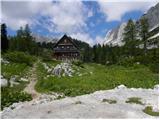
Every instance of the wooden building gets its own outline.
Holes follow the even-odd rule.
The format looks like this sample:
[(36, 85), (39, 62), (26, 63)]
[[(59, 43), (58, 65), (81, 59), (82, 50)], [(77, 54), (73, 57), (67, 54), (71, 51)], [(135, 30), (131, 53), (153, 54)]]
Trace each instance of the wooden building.
[(69, 37), (66, 35), (64, 35), (55, 45), (53, 49), (54, 49), (54, 58), (58, 60), (70, 60), (79, 59), (80, 57), (80, 53), (78, 48), (74, 41)]

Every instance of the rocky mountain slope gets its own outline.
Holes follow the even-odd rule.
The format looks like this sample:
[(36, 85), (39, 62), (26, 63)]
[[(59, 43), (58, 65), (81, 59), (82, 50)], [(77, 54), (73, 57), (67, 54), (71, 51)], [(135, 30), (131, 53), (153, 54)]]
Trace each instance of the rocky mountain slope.
[[(122, 42), (123, 37), (124, 29), (126, 25), (126, 23), (121, 23), (123, 24), (120, 24), (117, 28), (110, 30), (107, 34), (105, 38), (104, 44), (110, 45), (112, 44), (113, 46), (117, 45), (121, 46), (125, 43)], [(148, 10), (147, 13), (142, 16), (142, 17), (146, 17), (148, 19), (149, 27), (149, 31), (151, 31), (159, 26), (159, 4), (155, 4), (157, 5), (153, 7)]]

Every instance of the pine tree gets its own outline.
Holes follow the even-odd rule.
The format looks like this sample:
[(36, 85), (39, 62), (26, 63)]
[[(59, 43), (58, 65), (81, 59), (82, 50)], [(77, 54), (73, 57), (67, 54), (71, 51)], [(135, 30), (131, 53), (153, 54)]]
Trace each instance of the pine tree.
[(101, 62), (102, 64), (106, 64), (106, 49), (104, 45), (103, 45), (101, 49)]
[(7, 49), (8, 51), (9, 43), (7, 36), (7, 32), (6, 28), (7, 30), (6, 24), (1, 24), (1, 48), (2, 52), (6, 52)]
[(124, 37), (123, 42), (125, 42), (125, 46), (124, 44), (125, 48), (125, 54), (127, 54), (127, 56), (134, 56), (135, 55), (135, 51), (137, 44), (137, 30), (134, 22), (130, 19), (127, 24), (127, 25), (124, 30), (125, 32), (124, 33)]
[(144, 53), (146, 56), (147, 48), (147, 40), (149, 36), (148, 37), (149, 33), (148, 30), (149, 26), (148, 21), (144, 16), (140, 21), (140, 36), (142, 40), (144, 47)]

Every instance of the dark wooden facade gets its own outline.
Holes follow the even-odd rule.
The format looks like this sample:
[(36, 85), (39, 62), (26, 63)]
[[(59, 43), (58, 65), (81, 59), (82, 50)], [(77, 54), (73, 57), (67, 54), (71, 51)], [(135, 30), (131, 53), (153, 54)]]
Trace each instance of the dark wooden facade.
[(80, 53), (77, 46), (72, 40), (71, 38), (66, 35), (65, 35), (55, 44), (54, 49), (54, 58), (58, 60), (70, 60), (79, 59), (80, 57)]

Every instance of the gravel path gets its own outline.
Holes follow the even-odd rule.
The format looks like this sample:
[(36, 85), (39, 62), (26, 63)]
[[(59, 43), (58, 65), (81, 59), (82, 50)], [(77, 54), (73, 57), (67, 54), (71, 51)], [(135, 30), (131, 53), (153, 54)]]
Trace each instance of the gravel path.
[(33, 100), (34, 99), (38, 97), (39, 97), (40, 94), (34, 89), (35, 85), (37, 81), (37, 77), (36, 72), (37, 63), (36, 62), (33, 66), (31, 71), (30, 72), (31, 74), (29, 78), (30, 82), (24, 90), (26, 92), (32, 95)]
[[(11, 107), (7, 108), (3, 111), (2, 112), (2, 118), (157, 118), (158, 120), (158, 117), (151, 116), (146, 114), (142, 111), (145, 107), (149, 105), (153, 106), (154, 110), (158, 112), (158, 95), (159, 97), (158, 89), (139, 89), (131, 88), (133, 89), (123, 88), (117, 88), (110, 90), (98, 91), (91, 94), (84, 95), (75, 97), (68, 97), (58, 100), (48, 100), (50, 101), (45, 100), (43, 101), (35, 100), (28, 102), (21, 103), (15, 104), (15, 107), (12, 111)], [(144, 105), (126, 103), (125, 101), (130, 97), (137, 97), (141, 98)], [(118, 102), (115, 104), (110, 104), (106, 102), (102, 102), (103, 99), (110, 99), (115, 100)]]

